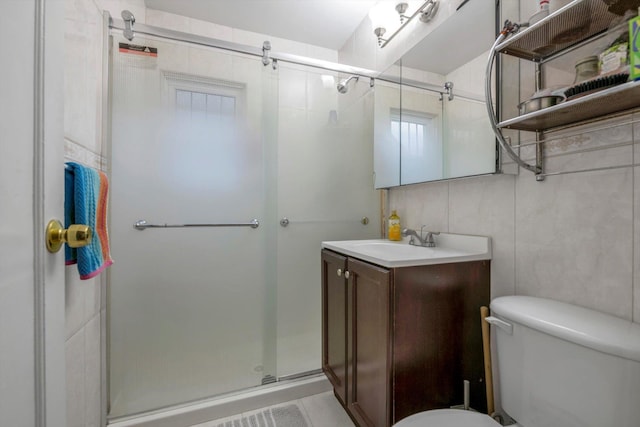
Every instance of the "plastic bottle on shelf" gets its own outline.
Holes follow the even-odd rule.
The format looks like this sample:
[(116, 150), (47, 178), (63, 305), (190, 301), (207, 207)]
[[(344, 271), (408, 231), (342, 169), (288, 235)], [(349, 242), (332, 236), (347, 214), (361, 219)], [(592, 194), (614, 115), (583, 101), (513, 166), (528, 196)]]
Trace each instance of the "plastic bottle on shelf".
[(607, 47), (599, 54), (600, 70), (600, 75), (609, 75), (613, 73), (628, 73), (627, 68), (629, 68), (633, 37), (632, 30), (632, 24), (636, 18), (636, 10), (627, 10), (623, 15), (613, 20), (609, 26), (605, 40), (607, 40)]

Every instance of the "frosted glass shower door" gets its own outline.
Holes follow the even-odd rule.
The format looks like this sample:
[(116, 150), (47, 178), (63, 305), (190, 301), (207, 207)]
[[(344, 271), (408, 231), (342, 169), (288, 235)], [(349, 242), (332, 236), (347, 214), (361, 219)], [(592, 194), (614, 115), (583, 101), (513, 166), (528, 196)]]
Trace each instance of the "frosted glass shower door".
[[(267, 108), (274, 96), (268, 94), (272, 78), (259, 60), (204, 48), (136, 36), (136, 44), (158, 48), (157, 56), (141, 55), (113, 45), (112, 125), (110, 166), (111, 170), (111, 236), (114, 267), (110, 272), (109, 298), (110, 417), (118, 417), (197, 400), (261, 384), (263, 377), (275, 375), (272, 329), (266, 278), (268, 224), (264, 223), (266, 193), (263, 122), (274, 119), (275, 109)], [(260, 227), (190, 227), (135, 229), (133, 224), (142, 219), (151, 224), (209, 224), (248, 223), (254, 218), (262, 221)]]
[[(277, 232), (277, 368), (279, 378), (321, 369), (321, 276), (320, 247), (322, 241), (376, 238), (380, 237), (379, 193), (373, 189), (373, 91), (364, 77), (351, 86), (348, 93), (340, 95), (336, 89), (337, 82), (346, 76), (307, 67), (279, 64), (278, 148), (277, 153), (277, 206), (278, 218), (283, 221)], [(361, 222), (364, 216), (369, 219), (368, 225)]]

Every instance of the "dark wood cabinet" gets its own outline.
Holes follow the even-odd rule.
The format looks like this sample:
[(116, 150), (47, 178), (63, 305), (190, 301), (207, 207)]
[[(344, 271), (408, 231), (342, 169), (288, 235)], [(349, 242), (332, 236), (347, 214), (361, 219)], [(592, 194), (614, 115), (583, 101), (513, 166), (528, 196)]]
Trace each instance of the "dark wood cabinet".
[(322, 335), (323, 339), (322, 348), (322, 368), (334, 388), (334, 392), (343, 405), (347, 404), (347, 316), (347, 286), (343, 274), (346, 269), (346, 257), (332, 252), (323, 252), (322, 261)]
[(357, 425), (382, 427), (391, 425), (412, 414), (425, 410), (449, 407), (463, 403), (463, 380), (470, 380), (471, 407), (480, 411), (486, 411), (479, 307), (489, 304), (490, 282), (490, 260), (389, 269), (323, 249), (322, 254), (323, 369), (333, 386), (336, 395)]
[(348, 397), (348, 410), (359, 426), (385, 426), (390, 418), (391, 408), (389, 399), (391, 388), (391, 318), (390, 314), (391, 294), (390, 271), (361, 261), (349, 258), (347, 263), (348, 285), (351, 297), (348, 311), (350, 315), (347, 327), (351, 329), (349, 334), (351, 338), (348, 344)]

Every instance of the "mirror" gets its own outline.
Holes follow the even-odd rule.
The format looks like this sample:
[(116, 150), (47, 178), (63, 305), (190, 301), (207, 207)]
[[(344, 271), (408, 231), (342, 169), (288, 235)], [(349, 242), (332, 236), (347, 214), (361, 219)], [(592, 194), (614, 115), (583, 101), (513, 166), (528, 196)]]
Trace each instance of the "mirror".
[[(487, 56), (495, 38), (495, 5), (491, 2), (476, 0), (465, 3), (392, 66), (376, 80), (374, 116), (374, 154), (375, 188), (381, 188), (474, 175), (496, 173), (498, 163), (495, 137), (491, 129), (484, 100), (484, 79)], [(453, 83), (452, 98), (445, 88), (447, 82)]]

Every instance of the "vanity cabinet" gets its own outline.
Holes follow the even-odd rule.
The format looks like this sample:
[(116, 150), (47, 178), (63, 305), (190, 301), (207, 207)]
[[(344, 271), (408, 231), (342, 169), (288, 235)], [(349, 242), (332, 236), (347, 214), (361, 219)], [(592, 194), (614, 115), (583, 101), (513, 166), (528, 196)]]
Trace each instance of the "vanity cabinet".
[(347, 288), (343, 273), (346, 269), (347, 257), (328, 251), (323, 251), (322, 258), (322, 335), (323, 339), (322, 348), (322, 368), (329, 380), (333, 386), (335, 395), (342, 404), (346, 405), (347, 388), (346, 387), (347, 381), (346, 377), (347, 373)]
[(333, 386), (335, 395), (357, 425), (382, 427), (391, 425), (412, 414), (429, 409), (446, 408), (463, 403), (463, 380), (469, 380), (471, 408), (486, 411), (480, 315), (479, 308), (490, 303), (490, 260), (394, 268), (386, 268), (329, 250), (322, 249), (322, 368)]

